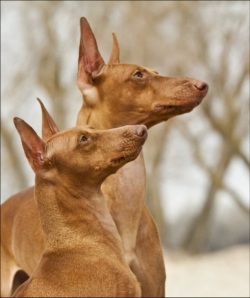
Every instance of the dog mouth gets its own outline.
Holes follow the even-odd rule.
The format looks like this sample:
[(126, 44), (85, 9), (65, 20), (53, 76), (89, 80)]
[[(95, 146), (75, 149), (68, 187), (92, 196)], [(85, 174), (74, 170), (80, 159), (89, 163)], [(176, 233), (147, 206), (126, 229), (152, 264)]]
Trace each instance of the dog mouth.
[(115, 166), (120, 166), (118, 165), (124, 164), (137, 158), (137, 157), (141, 151), (142, 148), (141, 147), (139, 148), (135, 151), (134, 151), (129, 154), (128, 153), (125, 155), (120, 156), (116, 158), (111, 159), (111, 164)]
[(115, 165), (118, 165), (122, 163), (126, 162), (126, 158), (123, 156), (116, 158), (111, 160), (111, 163)]
[(155, 102), (152, 106), (153, 111), (156, 113), (162, 113), (172, 115), (176, 115), (186, 113), (191, 111), (201, 103), (203, 99), (206, 95), (208, 91), (208, 87), (209, 86), (205, 85), (200, 90), (197, 86), (196, 89), (200, 91), (195, 94), (191, 95), (185, 92), (176, 92), (172, 99), (169, 99), (168, 102)]
[(134, 127), (133, 126), (133, 130), (127, 131), (123, 134), (124, 139), (120, 146), (121, 146), (118, 154), (117, 155), (118, 157), (111, 159), (110, 162), (115, 166), (123, 165), (126, 163), (136, 159), (139, 155), (146, 140), (148, 135), (146, 126), (144, 125), (138, 125)]
[(184, 103), (172, 104), (171, 105), (167, 104), (157, 103), (153, 105), (153, 108), (154, 112), (158, 113), (171, 114), (180, 114), (192, 111), (192, 110), (200, 104), (202, 100), (202, 98), (192, 101), (189, 101)]

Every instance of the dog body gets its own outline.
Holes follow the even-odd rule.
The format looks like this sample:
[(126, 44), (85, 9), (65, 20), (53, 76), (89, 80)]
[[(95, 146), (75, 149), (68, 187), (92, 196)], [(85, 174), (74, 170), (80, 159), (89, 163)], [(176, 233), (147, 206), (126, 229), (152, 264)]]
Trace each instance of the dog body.
[[(188, 78), (166, 77), (161, 76), (155, 71), (138, 65), (119, 63), (119, 47), (116, 39), (113, 34), (113, 50), (108, 64), (105, 64), (99, 52), (94, 35), (86, 19), (81, 18), (81, 35), (78, 66), (78, 85), (83, 95), (84, 102), (77, 119), (77, 126), (88, 124), (98, 129), (107, 129), (128, 124), (144, 124), (149, 128), (174, 116), (192, 111), (202, 101), (208, 90), (207, 84), (201, 81)], [(127, 164), (104, 181), (101, 188), (107, 203), (110, 212), (120, 234), (125, 255), (126, 261), (140, 282), (142, 290), (142, 296), (159, 297), (165, 297), (165, 283), (166, 275), (162, 250), (157, 228), (145, 204), (146, 190), (146, 173), (142, 152), (137, 159)], [(15, 195), (4, 203), (2, 207), (4, 226), (4, 235), (3, 239), (4, 253), (2, 262), (4, 265), (3, 272), (8, 272), (6, 268), (13, 267), (11, 274), (6, 275), (6, 294), (10, 290), (14, 273), (19, 269), (25, 270), (28, 275), (32, 273), (44, 248), (44, 238), (38, 230), (41, 229), (35, 204), (33, 198), (33, 191), (32, 187), (23, 194), (25, 201), (23, 209), (17, 208), (13, 211), (12, 206), (13, 202), (19, 199), (19, 194)], [(12, 229), (16, 221), (19, 222), (15, 233), (10, 234), (6, 232)], [(32, 220), (25, 221), (26, 214), (32, 214)], [(13, 218), (6, 223), (7, 218)], [(29, 252), (36, 251), (34, 255)], [(24, 229), (26, 234), (21, 234)], [(32, 222), (33, 227), (28, 223)]]

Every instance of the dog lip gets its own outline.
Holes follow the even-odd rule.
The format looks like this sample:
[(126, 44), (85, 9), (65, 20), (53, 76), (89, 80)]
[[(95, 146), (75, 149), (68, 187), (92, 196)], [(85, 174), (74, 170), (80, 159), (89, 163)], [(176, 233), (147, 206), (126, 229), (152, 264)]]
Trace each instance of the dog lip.
[(141, 151), (142, 147), (143, 146), (139, 146), (138, 150), (134, 151), (129, 154), (123, 155), (116, 158), (111, 159), (111, 161), (110, 162), (115, 165), (118, 165), (125, 162), (131, 161), (137, 157)]
[(192, 101), (184, 102), (180, 102), (177, 104), (171, 104), (157, 103), (153, 106), (153, 110), (156, 112), (160, 112), (164, 111), (172, 113), (173, 112), (191, 111), (192, 110), (201, 103), (203, 97)]
[(111, 163), (116, 164), (120, 164), (122, 162), (126, 160), (127, 159), (123, 156), (120, 156), (120, 157), (112, 159), (111, 162)]

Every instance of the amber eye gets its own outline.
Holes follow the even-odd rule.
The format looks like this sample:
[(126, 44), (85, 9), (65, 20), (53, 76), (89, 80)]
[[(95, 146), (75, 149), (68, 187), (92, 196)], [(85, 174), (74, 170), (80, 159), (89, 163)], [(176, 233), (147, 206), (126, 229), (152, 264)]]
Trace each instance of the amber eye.
[(83, 134), (80, 138), (80, 142), (83, 143), (87, 141), (89, 139), (84, 135)]
[(139, 78), (143, 78), (143, 73), (141, 71), (137, 71), (132, 75), (135, 77)]

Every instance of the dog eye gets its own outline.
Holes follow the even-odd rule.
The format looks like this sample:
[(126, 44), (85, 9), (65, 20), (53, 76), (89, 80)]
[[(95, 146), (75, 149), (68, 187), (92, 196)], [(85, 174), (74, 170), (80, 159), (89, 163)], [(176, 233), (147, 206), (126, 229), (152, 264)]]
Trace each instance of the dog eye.
[(83, 134), (80, 138), (80, 142), (83, 143), (87, 141), (89, 139), (84, 135)]
[(143, 78), (143, 73), (141, 71), (137, 71), (132, 75), (135, 77), (139, 78)]

